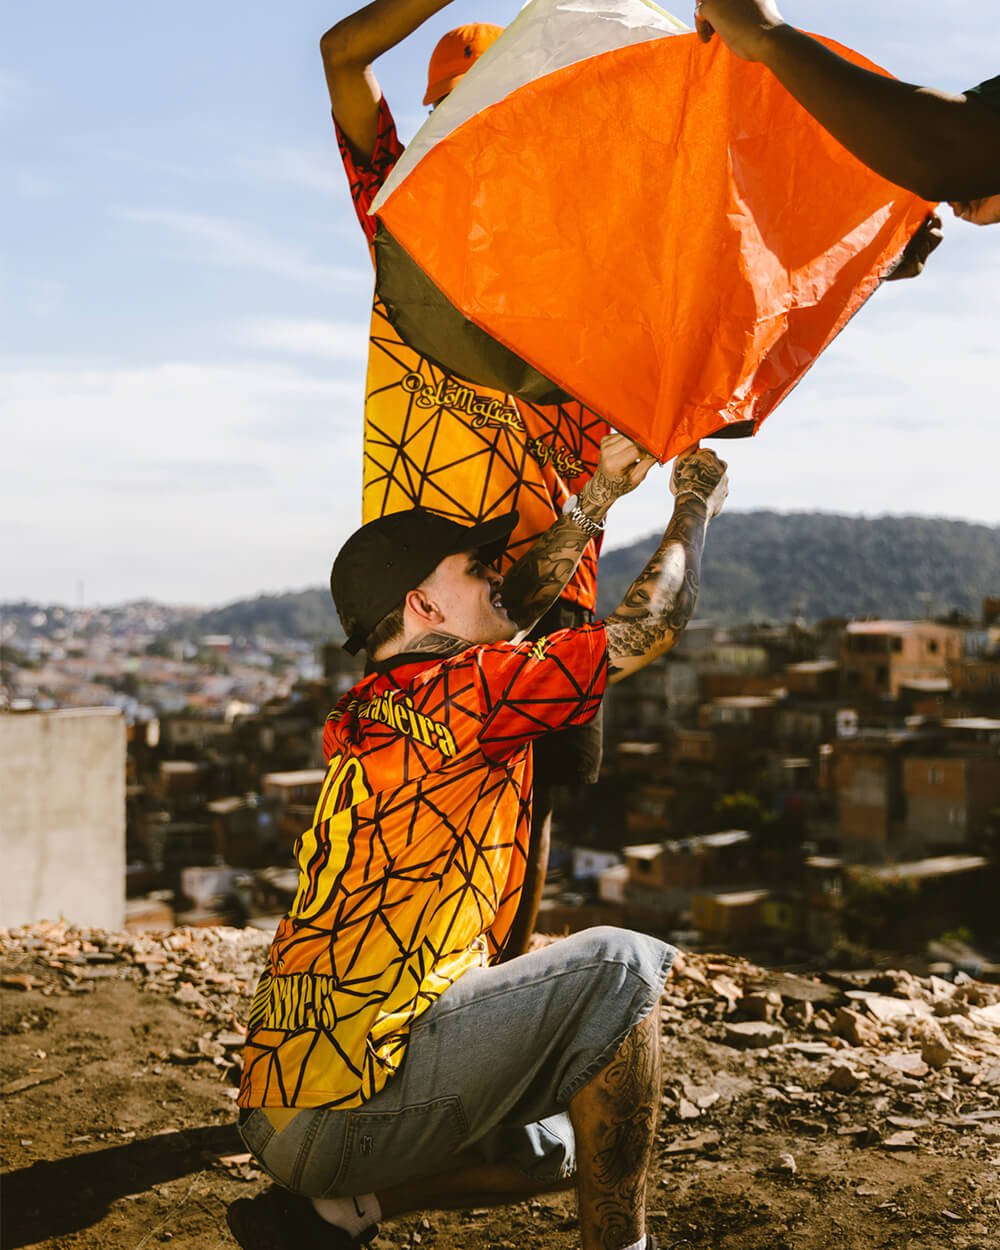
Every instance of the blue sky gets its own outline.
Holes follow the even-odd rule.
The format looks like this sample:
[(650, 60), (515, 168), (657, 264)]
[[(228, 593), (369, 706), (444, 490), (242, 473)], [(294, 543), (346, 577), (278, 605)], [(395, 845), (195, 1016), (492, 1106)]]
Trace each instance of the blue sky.
[[(0, 246), (0, 417), (2, 428), (0, 599), (77, 600), (106, 603), (142, 596), (201, 604), (324, 582), (334, 550), (357, 523), (360, 506), (360, 417), (371, 273), (336, 154), (318, 51), (320, 33), (349, 10), (345, 4), (173, 0), (170, 5), (49, 2), (0, 9), (0, 180), (4, 225)], [(731, 466), (730, 507), (934, 515), (1000, 523), (1000, 228), (969, 227), (946, 212), (946, 241), (921, 279), (881, 290), (753, 441), (724, 447)], [(1000, 72), (996, 0), (786, 1), (786, 18), (850, 43), (903, 78), (957, 90)], [(458, 0), (376, 65), (405, 138), (419, 127), (426, 58), (441, 32), (465, 20), (509, 21), (518, 6), (504, 0), (489, 7)], [(625, 543), (662, 525), (668, 507), (664, 469), (619, 506), (608, 527), (611, 544)]]

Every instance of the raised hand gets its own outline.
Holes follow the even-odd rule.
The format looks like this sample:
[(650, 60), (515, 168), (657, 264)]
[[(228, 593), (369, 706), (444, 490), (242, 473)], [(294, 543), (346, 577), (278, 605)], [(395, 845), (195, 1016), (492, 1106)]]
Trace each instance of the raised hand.
[(922, 271), (930, 254), (939, 246), (943, 239), (942, 220), (936, 213), (930, 213), (921, 227), (911, 239), (901, 256), (896, 266), (886, 277), (887, 281), (906, 279), (918, 276)]
[(655, 458), (641, 449), (635, 442), (620, 433), (610, 433), (602, 439), (597, 470), (580, 493), (580, 506), (590, 516), (600, 520), (616, 499), (632, 491), (642, 482), (652, 466), (656, 463)]
[(727, 464), (709, 449), (700, 447), (682, 454), (675, 462), (670, 482), (671, 492), (680, 500), (683, 495), (693, 495), (705, 504), (709, 521), (721, 511), (728, 494)]
[(716, 32), (735, 55), (750, 61), (762, 60), (759, 49), (762, 40), (773, 28), (785, 24), (774, 0), (700, 0), (695, 6), (695, 27), (700, 39), (707, 44)]

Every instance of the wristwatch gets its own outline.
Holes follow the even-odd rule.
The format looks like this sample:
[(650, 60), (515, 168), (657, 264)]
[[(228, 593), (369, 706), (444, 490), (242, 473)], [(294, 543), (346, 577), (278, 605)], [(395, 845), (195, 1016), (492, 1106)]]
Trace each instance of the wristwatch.
[(587, 535), (593, 538), (605, 530), (605, 520), (596, 521), (587, 515), (580, 506), (578, 495), (574, 494), (567, 499), (562, 508), (562, 514), (568, 516)]

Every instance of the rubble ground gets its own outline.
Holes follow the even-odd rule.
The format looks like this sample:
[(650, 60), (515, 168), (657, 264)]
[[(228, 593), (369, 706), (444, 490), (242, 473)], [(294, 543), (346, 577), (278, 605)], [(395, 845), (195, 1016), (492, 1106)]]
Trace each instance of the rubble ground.
[[(765, 970), (737, 957), (681, 956), (663, 999), (664, 1082), (657, 1156), (648, 1191), (649, 1224), (666, 1250), (996, 1250), (1000, 1245), (1000, 988), (959, 975), (952, 981), (897, 972), (827, 974), (821, 979)], [(226, 1204), (267, 1184), (233, 1129), (243, 1020), (269, 938), (250, 929), (185, 929), (163, 934), (111, 933), (56, 924), (0, 931), (0, 1100), (4, 1113), (3, 1250), (143, 1250), (169, 1243), (180, 1250), (216, 1250), (233, 1245), (224, 1225)], [(374, 1250), (567, 1250), (578, 1245), (572, 1195), (556, 1195), (505, 1209), (426, 1213), (385, 1223)]]

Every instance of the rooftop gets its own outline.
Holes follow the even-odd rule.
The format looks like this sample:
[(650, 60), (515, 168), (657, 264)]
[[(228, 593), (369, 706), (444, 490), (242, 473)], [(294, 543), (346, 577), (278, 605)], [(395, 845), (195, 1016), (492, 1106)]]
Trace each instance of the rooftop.
[(712, 706), (738, 708), (762, 708), (773, 707), (778, 700), (773, 696), (753, 695), (738, 695), (736, 696), (720, 696), (711, 700)]
[(635, 859), (651, 860), (666, 852), (672, 854), (694, 854), (707, 850), (717, 850), (751, 841), (751, 834), (745, 830), (728, 830), (692, 836), (655, 843), (626, 846), (622, 854)]
[(747, 830), (729, 830), (693, 836), (682, 840), (682, 844), (688, 844), (698, 847), (705, 847), (716, 849), (750, 841), (751, 835)]
[(955, 875), (981, 869), (989, 863), (987, 857), (972, 855), (952, 855), (927, 858), (922, 860), (865, 868), (854, 866), (847, 870), (852, 873), (868, 874), (882, 880), (915, 880)]
[(638, 859), (653, 860), (664, 851), (664, 843), (658, 843), (630, 845), (623, 848), (623, 854), (627, 857)]
[(842, 858), (835, 856), (814, 855), (806, 858), (805, 862), (806, 866), (813, 869), (826, 871), (838, 869), (844, 866), (844, 862)]
[(711, 898), (717, 904), (723, 907), (731, 907), (746, 906), (763, 901), (770, 896), (771, 891), (764, 888), (756, 888), (737, 891), (701, 891), (702, 895)]
[(294, 786), (316, 784), (321, 783), (326, 775), (326, 770), (321, 768), (268, 773), (263, 778), (263, 783), (281, 786)]
[(943, 626), (931, 621), (895, 620), (874, 620), (870, 621), (851, 621), (846, 628), (847, 634), (899, 634), (912, 633), (922, 630), (931, 629), (937, 631), (951, 629), (955, 627)]
[(207, 809), (215, 814), (225, 815), (252, 806), (246, 796), (230, 796), (210, 801), (206, 805)]

